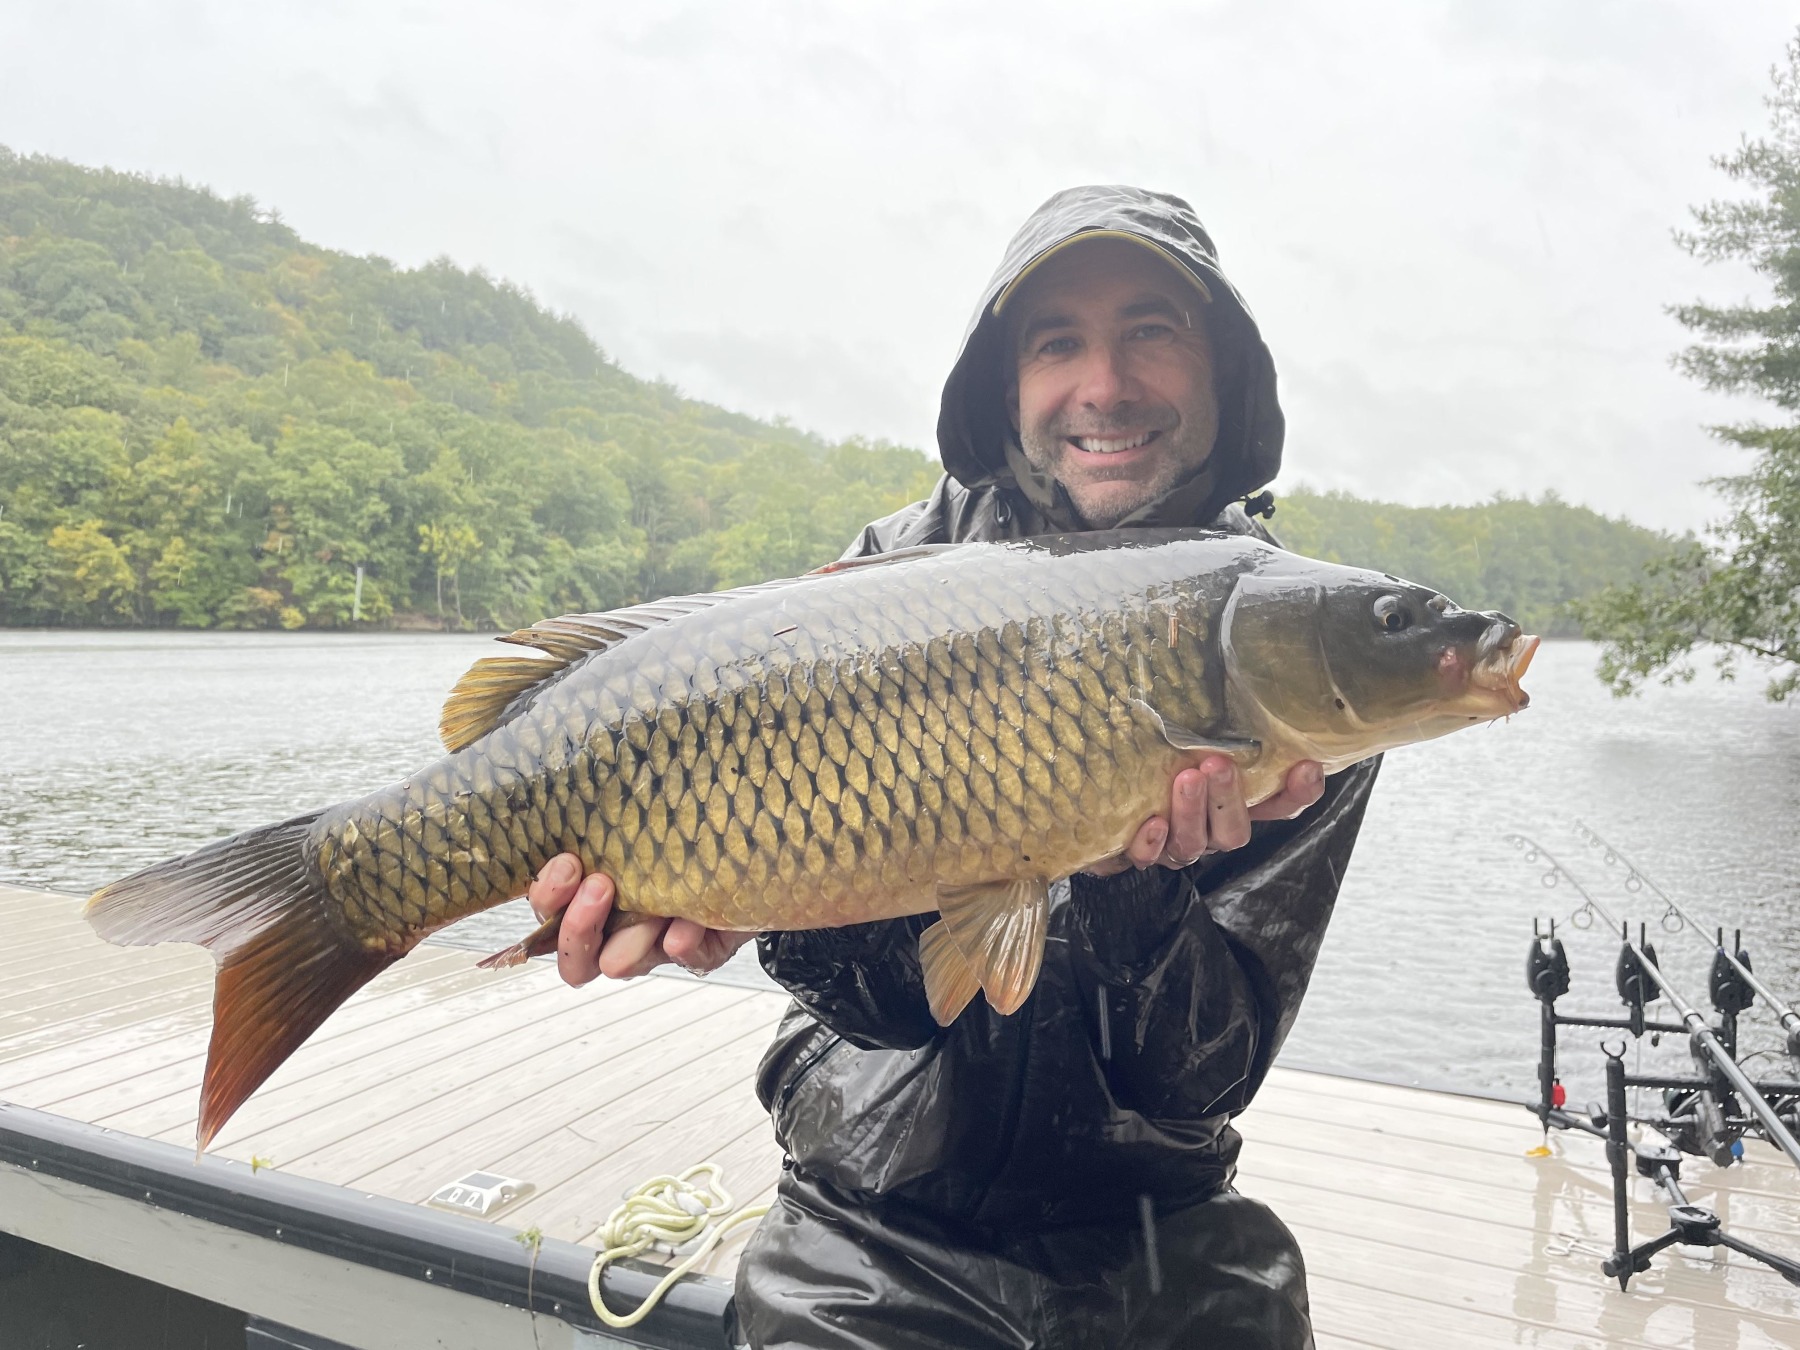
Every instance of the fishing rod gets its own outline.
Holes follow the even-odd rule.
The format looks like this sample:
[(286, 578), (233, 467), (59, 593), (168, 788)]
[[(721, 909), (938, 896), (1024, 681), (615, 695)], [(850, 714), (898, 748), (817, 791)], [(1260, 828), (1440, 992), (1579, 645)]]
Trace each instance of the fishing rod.
[[(1684, 928), (1703, 943), (1706, 929), (1677, 901), (1666, 893), (1633, 861), (1584, 822), (1577, 818), (1573, 827), (1589, 846), (1600, 850), (1607, 865), (1623, 865), (1628, 872), (1623, 885), (1631, 893), (1645, 887), (1666, 905), (1663, 928), (1667, 931), (1679, 931)], [(1748, 988), (1761, 998), (1776, 1015), (1787, 1036), (1787, 1053), (1800, 1066), (1800, 1014), (1784, 1001), (1756, 975), (1742, 951), (1731, 951), (1723, 942), (1723, 926), (1714, 929), (1717, 935), (1715, 965), (1722, 960)], [(1666, 922), (1671, 915), (1678, 921), (1674, 929)], [(1717, 988), (1721, 982), (1716, 971), (1712, 983)]]
[(1654, 950), (1645, 941), (1632, 942), (1628, 926), (1617, 919), (1577, 881), (1553, 855), (1524, 835), (1507, 835), (1507, 841), (1525, 851), (1525, 862), (1536, 863), (1540, 857), (1550, 864), (1544, 883), (1553, 886), (1558, 878), (1566, 880), (1584, 900), (1575, 914), (1586, 912), (1621, 931), (1624, 944), (1646, 976), (1667, 996), (1680, 1018), (1692, 1046), (1697, 1046), (1737, 1093), (1766, 1131), (1766, 1137), (1800, 1168), (1800, 1143), (1764, 1099), (1761, 1091), (1728, 1052), (1702, 1014), (1686, 1001), (1657, 965)]
[[(1600, 1264), (1626, 1290), (1631, 1276), (1649, 1269), (1654, 1254), (1674, 1244), (1729, 1248), (1769, 1266), (1792, 1284), (1800, 1285), (1800, 1262), (1727, 1234), (1716, 1212), (1690, 1202), (1679, 1182), (1682, 1151), (1705, 1152), (1722, 1167), (1735, 1162), (1743, 1150), (1738, 1135), (1761, 1124), (1760, 1133), (1800, 1167), (1800, 1143), (1763, 1094), (1770, 1093), (1791, 1110), (1800, 1102), (1800, 1082), (1755, 1082), (1738, 1066), (1733, 1052), (1663, 974), (1642, 923), (1634, 943), (1627, 923), (1618, 920), (1546, 849), (1524, 835), (1506, 835), (1528, 864), (1548, 863), (1540, 879), (1547, 888), (1565, 882), (1582, 898), (1570, 921), (1578, 928), (1592, 927), (1597, 919), (1620, 930), (1622, 944), (1616, 972), (1617, 987), (1630, 1015), (1623, 1019), (1564, 1015), (1555, 1011), (1555, 1001), (1571, 988), (1568, 955), (1552, 921), (1547, 935), (1535, 925), (1525, 974), (1542, 1010), (1542, 1051), (1539, 1065), (1540, 1099), (1531, 1106), (1545, 1128), (1577, 1129), (1604, 1139), (1613, 1184), (1614, 1250)], [(1585, 1116), (1564, 1109), (1564, 1091), (1555, 1073), (1557, 1029), (1563, 1025), (1624, 1029), (1634, 1036), (1686, 1033), (1700, 1079), (1628, 1074), (1624, 1065), (1625, 1041), (1604, 1042), (1606, 1103), (1590, 1105)], [(1646, 1243), (1631, 1245), (1628, 1160), (1667, 1197), (1668, 1230)], [(1627, 1087), (1664, 1088), (1669, 1114), (1661, 1119), (1631, 1114), (1627, 1099)], [(1666, 995), (1682, 1020), (1677, 1024), (1647, 1019), (1644, 1005)], [(1631, 1142), (1627, 1128), (1633, 1119), (1653, 1127), (1662, 1137)], [(1751, 1111), (1755, 1122), (1733, 1109), (1738, 1101)]]

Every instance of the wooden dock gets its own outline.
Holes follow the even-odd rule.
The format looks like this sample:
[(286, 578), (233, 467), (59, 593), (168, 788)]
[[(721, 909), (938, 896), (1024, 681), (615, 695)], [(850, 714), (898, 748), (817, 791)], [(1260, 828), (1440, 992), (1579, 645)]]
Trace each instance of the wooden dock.
[[(739, 1202), (769, 1199), (781, 1161), (750, 1085), (755, 1066), (786, 1001), (778, 994), (675, 976), (567, 989), (546, 962), (495, 974), (478, 970), (469, 951), (428, 945), (359, 993), (249, 1101), (218, 1138), (214, 1154), (417, 1206), (447, 1182), (479, 1169), (527, 1181), (533, 1190), (490, 1222), (584, 1243), (631, 1185), (701, 1160), (719, 1161)], [(1667, 1252), (1623, 1294), (1598, 1268), (1611, 1234), (1609, 1183), (1598, 1140), (1553, 1136), (1550, 1157), (1527, 1156), (1541, 1140), (1534, 1121), (1518, 1105), (1277, 1068), (1245, 1118), (1241, 1189), (1270, 1203), (1296, 1232), (1306, 1256), (1320, 1347), (1654, 1347), (1658, 1350), (1793, 1350), (1800, 1345), (1800, 1290), (1737, 1255)], [(91, 936), (72, 897), (0, 886), (0, 1100), (149, 1139), (190, 1146), (210, 1015), (211, 957), (191, 946), (116, 949)], [(1715, 1208), (1736, 1235), (1789, 1254), (1800, 1253), (1800, 1178), (1771, 1150), (1753, 1144), (1746, 1164), (1724, 1171), (1689, 1159), (1683, 1176), (1694, 1201)], [(1648, 1184), (1642, 1182), (1633, 1218), (1640, 1242), (1667, 1227)], [(738, 1243), (734, 1239), (708, 1265), (728, 1279)]]

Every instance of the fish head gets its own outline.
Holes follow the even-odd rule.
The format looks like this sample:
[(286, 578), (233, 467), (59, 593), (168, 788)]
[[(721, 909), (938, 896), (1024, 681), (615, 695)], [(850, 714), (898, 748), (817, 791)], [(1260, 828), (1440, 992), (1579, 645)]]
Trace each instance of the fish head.
[(1224, 617), (1223, 646), (1236, 700), (1252, 705), (1249, 719), (1303, 755), (1336, 768), (1385, 750), (1516, 713), (1530, 704), (1520, 682), (1540, 642), (1503, 613), (1467, 611), (1434, 589), (1386, 575), (1324, 563), (1241, 576)]

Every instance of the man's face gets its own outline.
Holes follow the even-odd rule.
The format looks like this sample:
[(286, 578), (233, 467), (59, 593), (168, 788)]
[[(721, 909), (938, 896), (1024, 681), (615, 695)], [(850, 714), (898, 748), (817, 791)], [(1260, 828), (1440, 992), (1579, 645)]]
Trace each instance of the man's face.
[(1219, 419), (1210, 344), (1198, 316), (1204, 299), (1173, 265), (1146, 248), (1121, 239), (1095, 239), (1057, 253), (1027, 279), (1005, 309), (1016, 374), (1008, 392), (1009, 414), (1027, 460), (1062, 483), (1089, 528), (1109, 528), (1201, 467), (1213, 450)]

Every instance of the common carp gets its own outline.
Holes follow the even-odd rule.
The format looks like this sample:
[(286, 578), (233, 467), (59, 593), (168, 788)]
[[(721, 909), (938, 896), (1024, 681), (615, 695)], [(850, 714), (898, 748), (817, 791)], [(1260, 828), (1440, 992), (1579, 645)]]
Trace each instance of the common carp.
[[(226, 839), (103, 888), (85, 910), (96, 932), (115, 943), (199, 942), (219, 961), (199, 1123), (202, 1148), (253, 1090), (347, 997), (437, 928), (521, 894), (546, 860), (567, 850), (617, 882), (614, 925), (669, 915), (738, 931), (829, 927), (936, 910), (919, 948), (933, 1015), (947, 1026), (980, 990), (998, 1012), (1013, 1013), (1033, 988), (1043, 951), (1049, 883), (1121, 852), (1147, 817), (1167, 809), (1173, 775), (1213, 752), (1232, 757), (1251, 804), (1277, 792), (1294, 762), (1317, 759), (1329, 773), (1382, 751), (1516, 712), (1528, 702), (1518, 683), (1538, 643), (1502, 614), (1465, 612), (1425, 586), (1296, 556), (1251, 538), (1191, 531), (1133, 531), (921, 548), (728, 592), (551, 619), (501, 639), (543, 653), (480, 659), (451, 691), (439, 725), (448, 754), (392, 788)], [(555, 920), (488, 962), (508, 963), (555, 947)]]

